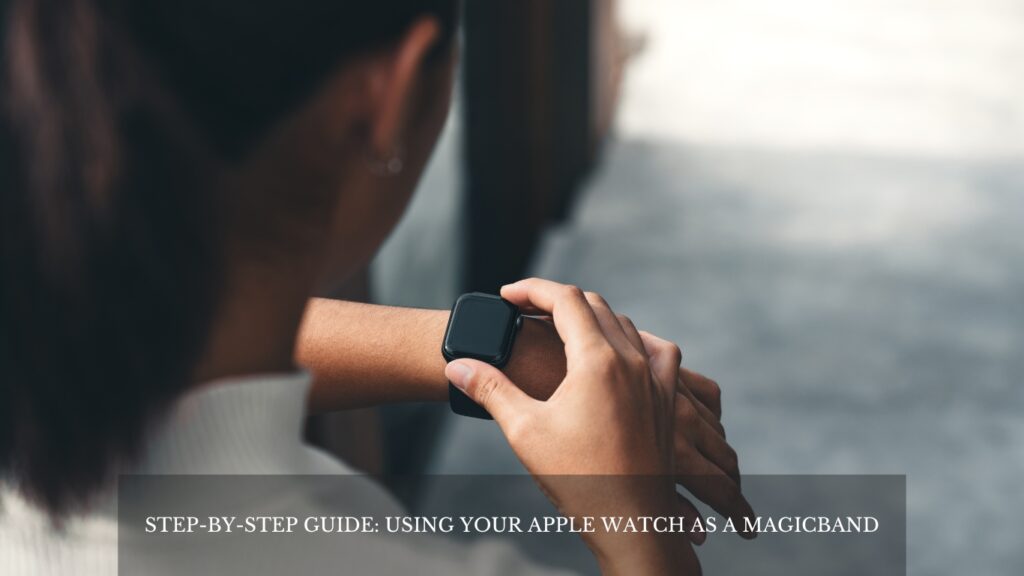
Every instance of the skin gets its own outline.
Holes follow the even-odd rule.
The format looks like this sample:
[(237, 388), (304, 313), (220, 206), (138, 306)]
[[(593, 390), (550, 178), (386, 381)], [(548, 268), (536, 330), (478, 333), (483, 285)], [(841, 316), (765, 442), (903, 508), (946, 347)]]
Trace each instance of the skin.
[[(460, 361), (444, 366), (439, 350), (447, 312), (406, 310), (315, 299), (365, 265), (401, 217), (448, 113), (455, 53), (428, 62), (427, 55), (440, 36), (436, 21), (423, 17), (390, 45), (347, 59), (306, 103), (286, 117), (241, 161), (222, 170), (222, 194), (228, 219), (224, 228), (225, 295), (215, 317), (207, 346), (193, 376), (197, 384), (238, 375), (296, 370), (297, 362), (309, 366), (317, 378), (309, 406), (320, 411), (407, 400), (443, 400), (448, 378), (493, 413), (514, 450), (556, 505), (570, 517), (609, 503), (628, 514), (697, 514), (690, 504), (675, 494), (672, 475), (685, 483), (687, 474), (713, 474), (724, 482), (709, 482), (703, 493), (691, 482), (691, 492), (726, 514), (748, 513), (749, 507), (740, 494), (735, 454), (724, 440), (718, 387), (712, 381), (680, 368), (679, 347), (636, 330), (626, 318), (616, 315), (599, 296), (547, 281), (529, 280), (505, 287), (501, 295), (549, 321), (531, 321), (524, 330), (505, 373), (479, 363)], [(697, 573), (700, 567), (688, 542), (650, 533), (621, 538), (588, 535), (587, 541), (606, 573)], [(595, 503), (591, 492), (552, 479), (551, 475), (599, 474), (638, 479), (609, 487), (616, 493)], [(385, 176), (369, 166), (396, 153), (402, 150), (403, 171)], [(637, 486), (644, 477), (655, 484)]]
[[(298, 339), (297, 363), (310, 369), (315, 378), (308, 402), (311, 414), (401, 402), (447, 402), (448, 380), (444, 374), (445, 362), (439, 351), (449, 315), (447, 310), (410, 309), (315, 298), (309, 302)], [(742, 493), (737, 454), (727, 442), (721, 421), (721, 391), (717, 383), (676, 363), (675, 476), (681, 485), (720, 514), (731, 518), (741, 527), (743, 517), (754, 513)], [(510, 361), (501, 371), (530, 397), (548, 400), (566, 375), (565, 347), (553, 323), (538, 317), (527, 317), (516, 339)], [(670, 358), (681, 355), (676, 344), (642, 332), (644, 348)], [(704, 543), (704, 533), (691, 533), (693, 543)], [(683, 500), (689, 516), (699, 515), (695, 507)], [(616, 315), (620, 323), (633, 325), (625, 315)], [(600, 299), (599, 294), (587, 293), (588, 299)]]
[[(517, 455), (563, 514), (572, 517), (592, 515), (625, 516), (664, 515), (678, 506), (672, 484), (675, 387), (679, 357), (669, 358), (647, 353), (640, 336), (632, 325), (622, 323), (599, 297), (586, 295), (576, 287), (531, 278), (502, 288), (502, 296), (524, 308), (550, 314), (564, 344), (567, 367), (565, 378), (547, 401), (541, 402), (526, 395), (501, 372), (483, 362), (456, 359), (446, 367), (446, 374), (460, 389), (491, 412)], [(670, 534), (619, 535), (598, 531), (583, 538), (594, 552), (605, 574), (666, 574), (699, 572), (699, 565), (690, 545), (677, 545)], [(573, 490), (574, 480), (561, 477), (566, 473), (606, 479), (595, 483), (598, 490)]]

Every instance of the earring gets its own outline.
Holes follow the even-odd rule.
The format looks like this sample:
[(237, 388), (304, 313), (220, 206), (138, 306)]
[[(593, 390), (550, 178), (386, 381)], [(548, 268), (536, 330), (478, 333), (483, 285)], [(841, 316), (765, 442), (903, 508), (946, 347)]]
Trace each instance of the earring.
[(388, 177), (396, 175), (402, 171), (404, 167), (404, 152), (401, 145), (396, 145), (392, 152), (385, 156), (371, 155), (366, 161), (367, 167), (371, 173), (381, 177)]

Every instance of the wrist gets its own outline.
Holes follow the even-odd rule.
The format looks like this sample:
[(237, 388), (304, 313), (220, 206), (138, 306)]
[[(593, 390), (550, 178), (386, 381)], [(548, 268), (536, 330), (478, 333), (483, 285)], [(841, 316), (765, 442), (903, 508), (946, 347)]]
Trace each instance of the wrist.
[(566, 371), (564, 346), (553, 324), (546, 320), (534, 317), (524, 316), (522, 325), (514, 343), (509, 361), (502, 370), (512, 382), (529, 395), (540, 400), (548, 399), (564, 378)]
[[(539, 318), (524, 316), (522, 326), (516, 336), (508, 362), (502, 369), (512, 382), (529, 395), (538, 399), (547, 400), (565, 377), (566, 369), (564, 346), (553, 324), (549, 321)], [(451, 313), (447, 310), (414, 310), (423, 329), (424, 343), (416, 348), (405, 379), (416, 383), (416, 400), (447, 402), (448, 381), (444, 374), (446, 362), (440, 352), (442, 339)]]
[[(354, 303), (327, 299), (311, 299), (296, 349), (297, 361), (311, 370), (315, 377), (309, 400), (310, 411), (314, 413), (341, 410), (395, 402), (446, 402), (448, 395), (448, 382), (444, 375), (445, 360), (441, 354), (441, 345), (450, 314), (448, 310), (413, 309)], [(564, 348), (552, 324), (541, 319), (526, 317), (515, 341), (509, 361), (503, 370), (522, 389), (535, 398), (544, 399), (550, 396), (565, 376)]]

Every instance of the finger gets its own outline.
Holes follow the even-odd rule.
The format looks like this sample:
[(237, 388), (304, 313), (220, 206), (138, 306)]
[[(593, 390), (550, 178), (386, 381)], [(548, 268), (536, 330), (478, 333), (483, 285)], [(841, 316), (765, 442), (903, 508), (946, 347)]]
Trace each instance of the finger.
[(729, 476), (736, 484), (740, 486), (740, 476), (738, 466), (738, 458), (735, 452), (718, 430), (712, 427), (699, 413), (699, 407), (685, 398), (676, 398), (674, 420), (676, 424), (677, 437), (676, 449), (681, 450), (695, 448), (715, 465)]
[(744, 518), (753, 518), (755, 513), (735, 482), (719, 468), (709, 461), (696, 450), (689, 450), (677, 456), (677, 470), (686, 471), (677, 476), (677, 481), (694, 495), (713, 509), (733, 521), (744, 538), (751, 539), (755, 537), (755, 533), (743, 532), (741, 528), (745, 526)]
[(506, 434), (511, 428), (517, 419), (529, 413), (538, 402), (531, 398), (514, 384), (499, 370), (493, 366), (473, 359), (460, 359), (450, 362), (445, 369), (445, 373), (450, 382), (475, 402), (488, 411)]
[[(680, 365), (682, 357), (682, 352), (676, 344), (644, 331), (640, 331), (639, 335), (652, 360), (652, 369), (656, 363), (659, 370), (655, 372), (659, 378), (669, 377), (670, 371), (675, 373), (671, 376), (677, 383), (676, 387), (677, 391), (689, 400), (697, 409), (702, 418), (724, 438), (726, 433), (719, 418), (715, 416), (713, 411), (705, 405), (682, 383), (681, 378), (683, 370)], [(689, 375), (700, 376), (695, 373), (687, 371)], [(705, 378), (707, 382), (717, 387), (717, 385)]]
[(689, 402), (693, 404), (701, 418), (710, 426), (724, 439), (726, 435), (724, 427), (721, 423), (720, 419), (684, 385), (677, 385), (677, 392), (685, 398)]
[[(704, 529), (704, 518), (692, 502), (681, 494), (676, 493), (681, 516), (685, 519), (684, 522), (687, 535), (691, 542), (697, 545), (703, 544), (706, 540), (707, 535)], [(696, 524), (696, 520), (700, 520), (700, 529)]]
[(591, 306), (587, 301), (582, 291), (577, 287), (536, 278), (530, 278), (505, 286), (501, 290), (502, 297), (522, 308), (534, 309), (551, 315), (560, 337), (565, 344), (567, 360), (572, 360), (572, 356), (579, 354), (582, 349), (590, 345), (601, 344), (607, 341)]
[(646, 349), (643, 343), (642, 338), (631, 319), (623, 314), (616, 314), (616, 317), (623, 331), (633, 346), (647, 355)]
[(681, 359), (681, 350), (673, 343), (640, 330), (641, 340), (649, 356), (649, 360), (652, 371), (660, 382), (664, 382), (671, 386), (675, 386), (678, 379), (678, 370)]
[(737, 486), (742, 486), (740, 473), (738, 465), (738, 457), (735, 451), (728, 443), (718, 430), (713, 429), (705, 420), (701, 419), (695, 424), (695, 448), (735, 482)]
[(708, 408), (717, 418), (721, 419), (722, 412), (721, 395), (721, 390), (718, 384), (713, 380), (693, 371), (680, 367), (680, 375), (681, 383), (686, 386), (701, 403)]
[[(638, 351), (631, 343), (626, 336), (621, 325), (609, 306), (602, 296), (594, 292), (585, 292), (584, 295), (587, 301), (591, 306), (598, 321), (609, 342), (621, 353), (627, 353), (634, 354)], [(646, 360), (646, 353), (643, 358)]]

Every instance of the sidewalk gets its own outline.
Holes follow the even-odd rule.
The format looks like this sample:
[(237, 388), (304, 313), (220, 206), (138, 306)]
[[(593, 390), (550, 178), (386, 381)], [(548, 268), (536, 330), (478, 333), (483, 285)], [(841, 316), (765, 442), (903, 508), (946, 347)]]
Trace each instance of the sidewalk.
[[(652, 45), (628, 74), (616, 141), (568, 226), (549, 235), (535, 269), (536, 274), (598, 290), (643, 328), (681, 342), (687, 364), (718, 379), (725, 392), (725, 423), (745, 473), (905, 473), (908, 477), (909, 574), (1007, 574), (1024, 568), (1016, 515), (1024, 506), (1024, 257), (1024, 77), (1018, 67), (1024, 56), (1024, 6), (1010, 1), (784, 1), (767, 4), (755, 0), (626, 2), (628, 20), (649, 27)], [(508, 472), (520, 469), (493, 425), (459, 419), (437, 467), (441, 471)]]

